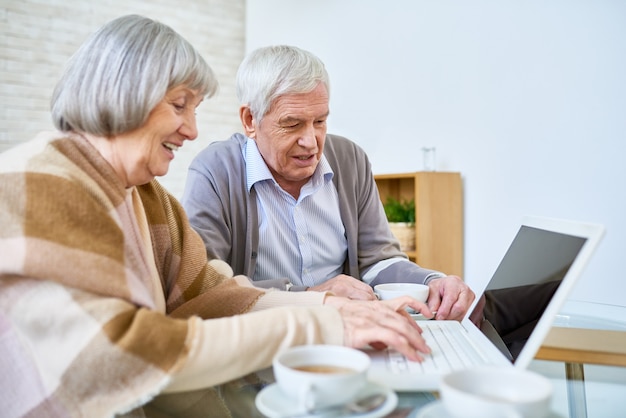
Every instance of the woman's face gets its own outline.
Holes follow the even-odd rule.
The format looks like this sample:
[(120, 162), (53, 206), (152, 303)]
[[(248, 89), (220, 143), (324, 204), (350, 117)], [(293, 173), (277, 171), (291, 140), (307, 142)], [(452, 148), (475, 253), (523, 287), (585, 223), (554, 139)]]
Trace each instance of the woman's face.
[(168, 171), (170, 162), (174, 159), (174, 151), (181, 147), (185, 140), (194, 140), (197, 136), (197, 131), (195, 113), (197, 106), (202, 102), (203, 98), (197, 91), (189, 89), (184, 85), (180, 85), (169, 90), (161, 101), (151, 112), (145, 124), (139, 128), (114, 137), (109, 140), (109, 145), (108, 155), (104, 155), (128, 187), (147, 183), (157, 176), (164, 176)]

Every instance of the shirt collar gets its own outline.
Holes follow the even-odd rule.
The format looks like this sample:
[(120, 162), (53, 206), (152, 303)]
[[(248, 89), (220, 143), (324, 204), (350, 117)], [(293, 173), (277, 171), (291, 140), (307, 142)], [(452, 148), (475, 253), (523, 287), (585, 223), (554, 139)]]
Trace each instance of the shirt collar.
[[(277, 184), (273, 176), (262, 157), (254, 140), (247, 138), (246, 144), (243, 151), (246, 164), (247, 189), (249, 193), (255, 183), (270, 180)], [(312, 177), (309, 182), (314, 188), (324, 182), (328, 182), (332, 180), (334, 173), (326, 157), (322, 153), (322, 157)]]

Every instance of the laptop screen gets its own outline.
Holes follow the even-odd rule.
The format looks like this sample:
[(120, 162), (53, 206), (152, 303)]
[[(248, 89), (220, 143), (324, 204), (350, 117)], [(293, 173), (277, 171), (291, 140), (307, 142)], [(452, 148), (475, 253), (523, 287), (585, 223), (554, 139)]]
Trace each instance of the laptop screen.
[(481, 329), (508, 358), (515, 361), (553, 297), (574, 261), (587, 240), (586, 238), (522, 225), (486, 288), (482, 299), (477, 303), (472, 317), (476, 317), (477, 310), (482, 309), (484, 320)]

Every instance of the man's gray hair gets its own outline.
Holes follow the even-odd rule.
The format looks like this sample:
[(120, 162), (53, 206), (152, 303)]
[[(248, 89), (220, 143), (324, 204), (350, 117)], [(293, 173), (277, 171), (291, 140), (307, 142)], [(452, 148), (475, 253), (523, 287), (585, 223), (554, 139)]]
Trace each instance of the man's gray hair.
[(130, 131), (143, 125), (154, 108), (162, 100), (169, 89), (183, 84), (206, 97), (214, 95), (219, 85), (211, 68), (192, 45), (170, 27), (159, 22), (137, 15), (128, 15), (113, 20), (103, 26), (88, 39), (70, 59), (64, 73), (54, 91), (51, 102), (52, 117), (55, 127), (63, 132), (76, 131), (108, 137)]
[(312, 53), (293, 46), (277, 45), (257, 49), (251, 52), (242, 62), (238, 70), (236, 80), (236, 93), (241, 105), (248, 105), (253, 116), (260, 122), (268, 112), (274, 100), (286, 94), (292, 94), (307, 93), (315, 89), (321, 81), (330, 95), (330, 84), (328, 74), (322, 61)]

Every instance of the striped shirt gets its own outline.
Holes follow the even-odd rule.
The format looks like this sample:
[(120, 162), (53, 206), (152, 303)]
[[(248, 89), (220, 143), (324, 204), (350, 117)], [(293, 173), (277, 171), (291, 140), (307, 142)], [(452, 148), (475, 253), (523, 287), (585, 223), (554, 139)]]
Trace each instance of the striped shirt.
[(277, 184), (259, 152), (255, 141), (248, 140), (243, 150), (246, 163), (247, 187), (249, 192), (254, 186), (257, 194), (259, 229), (259, 246), (253, 281), (281, 278), (288, 278), (291, 284), (310, 287), (320, 284), (342, 272), (347, 253), (347, 241), (339, 210), (338, 195), (332, 180), (334, 174), (325, 156), (322, 157), (312, 177), (302, 188), (297, 200)]

